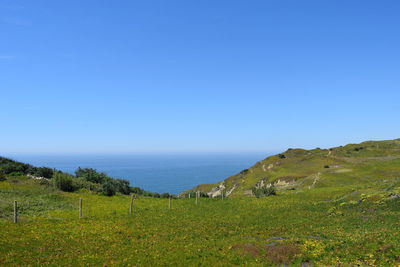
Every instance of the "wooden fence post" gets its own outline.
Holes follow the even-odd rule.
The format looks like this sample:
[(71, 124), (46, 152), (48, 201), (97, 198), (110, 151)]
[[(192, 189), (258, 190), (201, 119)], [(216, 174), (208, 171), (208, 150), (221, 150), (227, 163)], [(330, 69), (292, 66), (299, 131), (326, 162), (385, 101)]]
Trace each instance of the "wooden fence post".
[(196, 205), (198, 205), (198, 197), (199, 193), (200, 192), (196, 191)]
[(80, 198), (79, 203), (79, 218), (82, 218), (82, 198)]
[(17, 206), (17, 202), (15, 199), (14, 204), (14, 223), (17, 223), (18, 221), (18, 213)]
[(132, 193), (131, 195), (130, 210), (130, 214), (132, 214), (133, 210), (133, 199), (134, 197)]
[(171, 210), (171, 195), (169, 198), (169, 210)]
[(224, 190), (222, 188), (221, 197), (222, 195), (222, 200), (224, 200)]

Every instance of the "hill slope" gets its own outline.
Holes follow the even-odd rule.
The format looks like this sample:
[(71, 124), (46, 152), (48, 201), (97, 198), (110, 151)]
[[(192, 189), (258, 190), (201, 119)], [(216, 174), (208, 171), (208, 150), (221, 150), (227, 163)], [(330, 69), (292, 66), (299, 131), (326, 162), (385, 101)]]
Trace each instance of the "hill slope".
[(289, 149), (285, 152), (277, 155), (271, 156), (257, 163), (251, 167), (216, 184), (207, 184), (199, 185), (182, 193), (183, 194), (194, 191), (199, 191), (206, 192), (209, 196), (214, 197), (221, 196), (222, 191), (227, 196), (235, 196), (252, 195), (252, 189), (267, 186), (274, 185), (277, 190), (284, 190), (307, 189), (318, 187), (323, 187), (347, 185), (352, 184), (364, 184), (397, 177), (400, 177), (400, 139), (395, 140), (381, 141), (369, 141), (358, 144), (349, 144), (345, 146), (337, 147), (329, 149), (315, 149), (311, 150), (297, 149)]

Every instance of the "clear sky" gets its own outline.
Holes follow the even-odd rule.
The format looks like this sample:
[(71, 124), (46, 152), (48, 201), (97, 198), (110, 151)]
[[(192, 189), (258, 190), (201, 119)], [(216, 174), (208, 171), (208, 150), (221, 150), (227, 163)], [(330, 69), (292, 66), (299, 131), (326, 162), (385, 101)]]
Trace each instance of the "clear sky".
[(400, 138), (400, 1), (337, 0), (323, 1), (296, 0), (254, 1), (219, 0), (183, 1), (128, 1), (74, 0), (62, 1), (0, 0), (0, 153), (87, 153), (279, 151), (290, 147), (321, 148), (368, 140)]

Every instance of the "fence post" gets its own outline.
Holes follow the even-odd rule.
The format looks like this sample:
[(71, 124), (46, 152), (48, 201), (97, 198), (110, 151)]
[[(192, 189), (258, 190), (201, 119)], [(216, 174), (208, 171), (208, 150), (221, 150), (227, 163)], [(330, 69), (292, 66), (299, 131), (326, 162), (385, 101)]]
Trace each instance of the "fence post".
[(199, 194), (198, 193), (200, 192), (196, 191), (196, 205), (198, 205), (198, 196)]
[(18, 213), (17, 206), (17, 202), (15, 199), (14, 204), (14, 223), (17, 223), (18, 221)]
[(221, 196), (222, 196), (222, 200), (224, 200), (224, 189), (222, 189)]
[(79, 203), (79, 218), (82, 218), (82, 198), (80, 198)]
[(130, 209), (130, 214), (132, 214), (133, 208), (133, 199), (134, 197), (132, 193), (131, 195)]
[(169, 198), (169, 210), (171, 210), (171, 195)]

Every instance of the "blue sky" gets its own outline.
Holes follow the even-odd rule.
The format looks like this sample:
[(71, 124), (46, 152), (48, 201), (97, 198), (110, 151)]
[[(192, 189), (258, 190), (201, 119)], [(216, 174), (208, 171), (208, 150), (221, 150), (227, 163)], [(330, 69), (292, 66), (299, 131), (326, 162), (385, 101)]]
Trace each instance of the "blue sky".
[(400, 138), (400, 1), (339, 0), (335, 1), (238, 1), (234, 0), (186, 1), (40, 1), (0, 0), (0, 123), (0, 153), (99, 153), (226, 152), (279, 151), (291, 147), (328, 147), (367, 140)]

